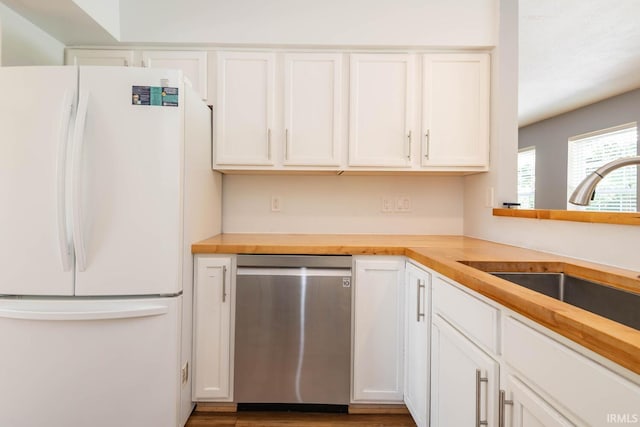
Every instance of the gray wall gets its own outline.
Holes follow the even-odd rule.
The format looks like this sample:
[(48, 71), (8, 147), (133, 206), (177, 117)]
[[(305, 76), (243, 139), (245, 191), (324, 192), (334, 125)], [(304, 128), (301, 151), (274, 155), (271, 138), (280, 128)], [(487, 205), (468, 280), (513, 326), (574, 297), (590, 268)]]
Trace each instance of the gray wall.
[(573, 111), (520, 128), (519, 133), (519, 148), (536, 146), (536, 209), (566, 209), (567, 197), (566, 191), (567, 173), (567, 142), (570, 137), (635, 121), (640, 124), (640, 88)]

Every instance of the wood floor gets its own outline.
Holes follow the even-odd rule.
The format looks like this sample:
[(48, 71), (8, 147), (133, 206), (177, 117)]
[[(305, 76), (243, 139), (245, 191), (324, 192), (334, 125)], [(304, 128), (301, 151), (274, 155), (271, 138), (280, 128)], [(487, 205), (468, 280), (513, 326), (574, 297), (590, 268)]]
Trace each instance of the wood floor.
[(384, 414), (378, 415), (311, 413), (271, 412), (252, 412), (222, 413), (200, 412), (195, 411), (187, 422), (186, 427), (228, 427), (232, 426), (241, 427), (277, 427), (281, 426), (292, 427), (340, 427), (344, 426), (377, 427), (415, 427), (415, 424), (410, 416), (405, 414), (399, 415), (392, 415)]

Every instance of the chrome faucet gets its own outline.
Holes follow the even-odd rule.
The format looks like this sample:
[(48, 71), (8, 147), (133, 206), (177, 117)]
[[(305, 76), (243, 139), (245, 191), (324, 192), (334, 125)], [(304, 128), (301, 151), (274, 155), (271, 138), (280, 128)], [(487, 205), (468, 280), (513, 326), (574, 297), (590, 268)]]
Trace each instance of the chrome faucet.
[(631, 157), (625, 157), (610, 162), (604, 165), (586, 177), (576, 188), (569, 199), (569, 202), (576, 205), (587, 206), (592, 199), (597, 185), (606, 175), (615, 170), (622, 167), (632, 165), (640, 165), (640, 156), (635, 156)]

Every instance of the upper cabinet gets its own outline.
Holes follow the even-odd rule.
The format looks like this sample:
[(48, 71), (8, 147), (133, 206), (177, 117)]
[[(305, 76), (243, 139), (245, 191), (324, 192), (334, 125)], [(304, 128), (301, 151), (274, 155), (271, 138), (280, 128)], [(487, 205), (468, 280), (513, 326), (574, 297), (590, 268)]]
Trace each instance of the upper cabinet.
[(489, 143), (489, 126), (490, 122), (489, 111), (489, 54), (427, 54), (423, 56), (422, 87), (423, 91), (422, 128), (422, 137), (423, 141), (421, 163), (422, 167), (477, 167), (484, 168), (488, 167)]
[(259, 169), (263, 170), (325, 168), (337, 170), (341, 164), (342, 144), (341, 108), (342, 92), (342, 54), (328, 53), (288, 53), (281, 55), (265, 52), (219, 52), (217, 56), (216, 116), (217, 134), (214, 159), (215, 167), (221, 169)]
[(147, 50), (142, 51), (136, 50), (102, 49), (67, 49), (65, 53), (65, 63), (76, 65), (123, 66), (178, 69), (183, 71), (184, 75), (199, 94), (203, 100), (207, 100), (207, 53), (203, 51), (181, 51)]
[(341, 166), (341, 130), (342, 62), (342, 54), (300, 53), (298, 54), (284, 54), (284, 95), (283, 99), (284, 115), (284, 130), (283, 165), (288, 166)]
[[(317, 52), (222, 52), (217, 55), (216, 115), (217, 133), (214, 168), (223, 171), (261, 170), (266, 171), (332, 171), (336, 173), (407, 172), (439, 172), (470, 173), (488, 171), (490, 118), (489, 111), (490, 56), (485, 53), (440, 53), (436, 54)], [(348, 101), (348, 108), (342, 107)]]
[(413, 133), (414, 55), (400, 54), (352, 54), (351, 59), (350, 76), (349, 157), (348, 166), (383, 167), (409, 167), (411, 163), (411, 153)]
[(106, 66), (134, 66), (138, 65), (138, 56), (134, 50), (118, 50), (96, 49), (67, 49), (65, 52), (65, 64), (70, 65), (83, 65)]
[(207, 100), (207, 53), (204, 51), (164, 51), (148, 50), (141, 53), (142, 66), (152, 68), (163, 68), (180, 69), (196, 91), (200, 94), (203, 100)]
[(241, 52), (219, 52), (217, 56), (217, 73), (216, 104), (214, 108), (216, 119), (215, 164), (223, 169), (226, 165), (263, 166), (274, 166), (273, 153), (273, 132), (275, 55), (271, 53)]

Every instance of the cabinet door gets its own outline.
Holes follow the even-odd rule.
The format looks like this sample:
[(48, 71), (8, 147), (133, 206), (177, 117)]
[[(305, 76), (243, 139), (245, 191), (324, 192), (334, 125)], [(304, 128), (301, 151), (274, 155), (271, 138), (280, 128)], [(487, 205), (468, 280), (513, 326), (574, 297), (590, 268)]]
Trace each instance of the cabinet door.
[(89, 49), (67, 49), (65, 53), (65, 63), (68, 65), (87, 65), (110, 66), (136, 66), (135, 53), (133, 50)]
[(422, 135), (423, 144), (421, 166), (477, 166), (484, 167), (488, 166), (489, 141), (489, 54), (429, 54), (423, 56), (423, 102)]
[(511, 374), (507, 374), (505, 384), (506, 391), (504, 393), (506, 404), (501, 402), (502, 406), (499, 410), (504, 411), (504, 423), (498, 427), (569, 427), (574, 425), (561, 415), (528, 387)]
[(502, 338), (503, 360), (532, 389), (539, 390), (546, 400), (556, 408), (560, 409), (563, 415), (579, 419), (581, 424), (603, 425), (623, 421), (625, 417), (630, 417), (634, 424), (640, 421), (640, 388), (637, 375), (633, 381), (624, 377), (562, 343), (554, 333), (546, 329), (530, 326), (525, 318), (521, 320), (511, 316), (505, 316), (502, 326)]
[(429, 331), (428, 324), (430, 317), (429, 313), (428, 294), (431, 278), (430, 273), (410, 263), (406, 263), (405, 303), (405, 375), (404, 379), (405, 385), (404, 401), (418, 427), (424, 427), (428, 425), (428, 399), (429, 377), (428, 372), (429, 364), (428, 337)]
[(232, 279), (232, 259), (228, 257), (215, 257), (197, 256), (196, 260), (195, 271), (196, 276), (194, 301), (195, 305), (194, 314), (194, 368), (193, 391), (194, 400), (215, 401), (232, 401), (232, 317), (235, 292)]
[(403, 402), (403, 332), (404, 328), (403, 305), (403, 294), (404, 260), (399, 257), (362, 257), (355, 260), (355, 289), (353, 309), (354, 326), (353, 367), (353, 401), (358, 402)]
[(217, 56), (217, 68), (216, 107), (213, 111), (216, 115), (216, 150), (215, 163), (219, 165), (273, 165), (272, 153), (273, 105), (274, 73), (275, 55), (270, 53), (232, 52), (219, 52)]
[(431, 427), (458, 426), (477, 426), (486, 421), (490, 427), (496, 425), (496, 416), (499, 374), (499, 364), (439, 316), (435, 315), (432, 322), (431, 361)]
[(408, 167), (411, 163), (411, 145), (413, 122), (414, 56), (405, 54), (353, 54), (351, 58), (349, 161), (349, 166), (392, 167)]
[(341, 106), (342, 86), (341, 82), (342, 68), (341, 54), (311, 54), (287, 54), (284, 58), (284, 98), (285, 132), (283, 163), (289, 165), (339, 166), (341, 149)]
[(200, 95), (203, 100), (207, 100), (207, 53), (204, 51), (142, 51), (142, 66), (152, 68), (160, 68), (177, 69), (182, 70), (185, 77), (189, 80), (193, 87)]

